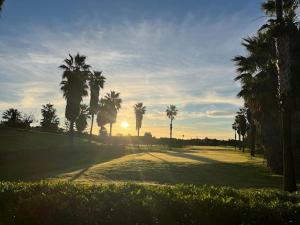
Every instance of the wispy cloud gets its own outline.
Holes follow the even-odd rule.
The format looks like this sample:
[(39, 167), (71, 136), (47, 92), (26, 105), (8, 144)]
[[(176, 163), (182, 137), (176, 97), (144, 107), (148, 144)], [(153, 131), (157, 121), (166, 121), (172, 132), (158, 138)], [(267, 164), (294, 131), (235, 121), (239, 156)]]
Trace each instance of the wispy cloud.
[[(164, 112), (167, 104), (176, 104), (180, 110), (178, 119), (187, 123), (193, 121), (187, 128), (183, 124), (176, 128), (184, 130), (192, 136), (204, 135), (205, 131), (199, 129), (195, 124), (195, 119), (204, 118), (210, 118), (205, 126), (209, 135), (224, 138), (229, 137), (232, 117), (237, 109), (242, 103), (235, 95), (239, 87), (233, 82), (234, 70), (230, 58), (241, 51), (239, 46), (240, 38), (252, 32), (257, 25), (240, 19), (243, 12), (239, 12), (209, 23), (209, 18), (202, 18), (196, 15), (189, 14), (179, 23), (157, 19), (140, 21), (135, 23), (126, 21), (120, 24), (112, 24), (106, 26), (97, 22), (78, 21), (72, 30), (62, 26), (56, 26), (51, 28), (40, 26), (29, 26), (20, 31), (17, 36), (8, 38), (0, 38), (0, 44), (2, 51), (0, 55), (0, 110), (4, 110), (10, 106), (18, 107), (26, 111), (32, 111), (38, 113), (41, 105), (50, 102), (55, 103), (61, 118), (64, 114), (64, 101), (59, 90), (59, 85), (61, 78), (61, 72), (58, 68), (68, 53), (74, 54), (79, 52), (88, 56), (88, 63), (92, 65), (95, 70), (102, 70), (107, 78), (106, 86), (102, 94), (110, 90), (120, 91), (123, 99), (123, 107), (119, 115), (119, 120), (125, 119), (134, 124), (133, 104), (142, 101), (149, 108), (145, 118), (145, 127), (158, 136), (167, 135), (168, 123)], [(204, 104), (213, 105), (220, 104), (217, 108), (202, 110), (200, 106), (192, 111), (185, 107), (190, 104), (199, 105)], [(123, 131), (117, 127), (117, 132), (134, 132), (132, 125), (130, 130)], [(220, 124), (221, 128), (214, 133), (216, 124)], [(161, 120), (167, 121), (163, 126), (156, 122)], [(217, 118), (224, 119), (221, 125)], [(229, 106), (224, 108), (222, 104)]]

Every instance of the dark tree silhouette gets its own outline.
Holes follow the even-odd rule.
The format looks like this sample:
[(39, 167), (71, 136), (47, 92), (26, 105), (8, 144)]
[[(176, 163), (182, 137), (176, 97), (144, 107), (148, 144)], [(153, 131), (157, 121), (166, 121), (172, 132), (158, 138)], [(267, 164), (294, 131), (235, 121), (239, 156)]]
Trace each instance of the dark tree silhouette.
[(59, 123), (59, 119), (56, 114), (56, 109), (55, 109), (53, 104), (47, 103), (49, 104), (43, 105), (42, 106), (41, 113), (43, 118), (42, 119), (40, 123), (43, 130), (49, 132), (57, 132)]
[(6, 1), (4, 0), (0, 0), (0, 12), (1, 12), (3, 8), (3, 3)]
[(286, 191), (293, 192), (297, 190), (294, 167), (294, 163), (292, 146), (291, 117), (291, 105), (292, 103), (290, 78), (291, 66), (290, 43), (290, 37), (288, 33), (289, 25), (285, 19), (284, 20), (283, 1), (281, 0), (276, 0), (276, 23), (278, 31), (276, 35), (276, 40), (278, 63), (278, 73), (279, 89), (281, 104), (282, 121), (283, 135), (283, 157), (284, 161), (283, 165), (284, 185), (284, 190)]
[(134, 105), (134, 109), (136, 120), (136, 128), (138, 136), (139, 138), (140, 134), (140, 130), (142, 126), (143, 115), (145, 114), (146, 110), (146, 106), (143, 106), (143, 103), (138, 103)]
[(99, 110), (99, 106), (98, 102), (99, 102), (100, 89), (104, 87), (105, 79), (105, 78), (106, 77), (102, 76), (102, 72), (98, 71), (95, 71), (90, 73), (89, 78), (90, 96), (90, 108), (91, 120), (90, 137), (92, 136), (92, 132), (94, 119), (94, 115), (97, 114), (98, 110)]
[(177, 115), (178, 111), (175, 105), (170, 105), (169, 107), (168, 105), (166, 112), (167, 116), (170, 120), (170, 139), (172, 139), (173, 125), (173, 121)]
[(112, 124), (116, 122), (117, 114), (121, 106), (122, 101), (120, 97), (120, 93), (114, 92), (116, 91), (112, 91), (109, 93), (107, 93), (104, 99), (104, 101), (105, 107), (108, 113), (109, 118), (110, 130), (110, 136), (112, 136)]
[(64, 71), (62, 76), (61, 89), (63, 91), (63, 95), (67, 102), (66, 107), (65, 114), (66, 118), (70, 121), (70, 127), (69, 131), (70, 131), (71, 142), (73, 143), (74, 124), (76, 120), (80, 113), (80, 104), (84, 96), (88, 95), (87, 88), (88, 90), (87, 79), (88, 81), (89, 70), (90, 66), (86, 64), (86, 57), (78, 53), (74, 58), (71, 54), (67, 59), (64, 60), (65, 64), (61, 65), (59, 68), (63, 69)]
[(237, 135), (237, 124), (235, 121), (232, 125), (232, 129), (234, 130), (235, 144), (234, 143), (235, 147), (235, 151), (236, 149), (236, 143), (237, 139), (236, 141)]
[(75, 124), (76, 126), (77, 131), (81, 133), (86, 129), (88, 124), (87, 121), (89, 118), (90, 117), (89, 112), (88, 106), (84, 104), (80, 105), (80, 113), (76, 120)]
[(247, 127), (246, 113), (246, 109), (245, 108), (241, 108), (239, 112), (237, 112), (237, 120), (236, 120), (238, 128), (238, 134), (239, 132), (242, 138), (242, 150), (244, 153), (245, 149), (245, 137), (247, 130), (248, 125)]
[(22, 121), (22, 117), (20, 112), (16, 109), (11, 108), (7, 110), (2, 114), (2, 119), (6, 120), (4, 122), (5, 126), (12, 127), (17, 127), (20, 122)]
[(107, 134), (107, 132), (104, 126), (110, 122), (109, 117), (109, 113), (107, 108), (106, 101), (103, 99), (101, 99), (99, 105), (99, 107), (97, 115), (97, 123), (100, 128), (100, 134)]

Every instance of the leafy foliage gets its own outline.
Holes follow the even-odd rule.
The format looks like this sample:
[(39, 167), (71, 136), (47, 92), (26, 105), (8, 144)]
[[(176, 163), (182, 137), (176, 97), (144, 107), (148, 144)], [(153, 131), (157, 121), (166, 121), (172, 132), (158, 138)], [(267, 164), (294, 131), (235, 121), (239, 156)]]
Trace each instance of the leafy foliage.
[(81, 134), (87, 127), (87, 119), (90, 117), (89, 112), (88, 106), (84, 104), (80, 105), (80, 113), (77, 119), (76, 118), (76, 123), (75, 123), (77, 131), (79, 131)]
[(300, 194), (290, 194), (278, 191), (262, 190), (238, 190), (230, 188), (188, 185), (165, 186), (124, 184), (117, 185), (113, 184), (94, 186), (65, 183), (52, 183), (48, 182), (36, 183), (15, 183), (1, 182), (0, 187), (0, 224), (20, 224), (24, 225), (41, 224), (41, 220), (45, 224), (84, 224), (88, 225), (97, 224), (108, 225), (119, 224), (127, 225), (138, 224), (150, 225), (154, 224), (167, 225), (174, 224), (189, 225), (194, 224), (217, 225), (238, 225), (242, 224), (253, 225), (282, 225), (286, 224), (295, 225), (299, 224), (300, 218)]
[(45, 131), (52, 132), (50, 131), (55, 132), (58, 130), (59, 120), (59, 119), (56, 114), (56, 109), (55, 109), (53, 104), (48, 103), (48, 104), (42, 106), (41, 112), (43, 119), (42, 117), (41, 123), (40, 123), (43, 130)]

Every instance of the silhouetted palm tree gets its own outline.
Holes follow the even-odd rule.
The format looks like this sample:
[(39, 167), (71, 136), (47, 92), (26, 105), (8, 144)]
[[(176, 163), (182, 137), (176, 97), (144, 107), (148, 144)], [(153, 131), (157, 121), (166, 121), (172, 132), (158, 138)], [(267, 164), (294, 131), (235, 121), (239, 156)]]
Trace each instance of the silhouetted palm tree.
[(11, 108), (9, 109), (4, 112), (3, 111), (2, 117), (5, 121), (5, 124), (10, 127), (16, 127), (18, 123), (20, 123), (22, 119), (21, 113), (16, 109)]
[(90, 137), (92, 134), (93, 125), (94, 119), (94, 115), (97, 114), (97, 113), (99, 109), (99, 103), (98, 105), (99, 99), (100, 89), (104, 87), (105, 79), (104, 75), (103, 77), (101, 71), (95, 71), (90, 73), (89, 78), (90, 96), (90, 108), (91, 120)]
[(86, 128), (88, 123), (87, 124), (87, 119), (90, 117), (89, 112), (88, 106), (84, 104), (80, 105), (80, 113), (77, 119), (76, 120), (76, 128), (78, 132), (82, 133)]
[(86, 57), (78, 53), (75, 57), (71, 55), (63, 61), (66, 63), (58, 67), (64, 70), (62, 77), (61, 88), (62, 92), (63, 90), (63, 95), (67, 102), (66, 107), (65, 114), (66, 118), (70, 121), (70, 133), (72, 144), (73, 142), (74, 124), (76, 120), (80, 113), (80, 104), (84, 96), (88, 95), (87, 91), (88, 87), (87, 83), (89, 71), (90, 66), (86, 64)]
[(247, 109), (243, 108), (237, 113), (237, 115), (238, 121), (237, 119), (238, 125), (238, 130), (239, 130), (242, 137), (242, 149), (244, 153), (245, 150), (245, 137), (247, 130), (248, 126), (246, 118), (246, 110)]
[(282, 125), (283, 139), (282, 137), (283, 145), (283, 156), (284, 161), (283, 165), (284, 185), (284, 190), (292, 192), (297, 190), (294, 166), (294, 160), (292, 142), (292, 123), (291, 125), (292, 117), (292, 82), (291, 84), (292, 70), (291, 39), (293, 31), (297, 30), (296, 19), (296, 13), (300, 3), (296, 0), (282, 1), (284, 0), (268, 0), (263, 6), (263, 7), (267, 14), (271, 17), (267, 24), (262, 27), (264, 28), (268, 28), (272, 33), (276, 41), (276, 50), (277, 60), (278, 76), (279, 90), (280, 96)]
[(236, 139), (237, 129), (237, 125), (235, 121), (232, 125), (232, 128), (234, 131), (235, 143), (234, 141), (235, 149), (236, 151)]
[(55, 132), (58, 130), (59, 120), (59, 119), (56, 114), (56, 109), (55, 109), (53, 104), (47, 103), (49, 104), (43, 105), (42, 106), (41, 113), (43, 118), (42, 119), (40, 123), (43, 130), (46, 131), (51, 132)]
[(122, 101), (120, 97), (120, 93), (114, 92), (116, 91), (112, 91), (109, 93), (107, 93), (104, 99), (104, 103), (106, 106), (107, 112), (108, 110), (110, 128), (110, 136), (112, 136), (112, 124), (116, 122), (117, 114), (121, 106)]
[(146, 110), (146, 106), (143, 106), (143, 103), (138, 103), (134, 105), (134, 109), (136, 120), (136, 128), (138, 136), (138, 138), (140, 134), (140, 130), (142, 126), (143, 115), (145, 114)]
[(175, 105), (171, 105), (167, 107), (166, 113), (168, 117), (170, 120), (170, 139), (172, 139), (173, 123), (173, 121), (177, 115), (178, 111)]

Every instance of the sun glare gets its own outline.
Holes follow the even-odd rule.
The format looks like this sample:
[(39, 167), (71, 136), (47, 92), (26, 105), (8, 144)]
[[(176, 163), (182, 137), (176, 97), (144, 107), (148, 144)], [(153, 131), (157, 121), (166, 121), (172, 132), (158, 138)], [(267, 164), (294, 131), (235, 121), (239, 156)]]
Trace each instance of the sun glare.
[(129, 125), (127, 121), (123, 121), (121, 124), (121, 127), (124, 128), (128, 128)]

